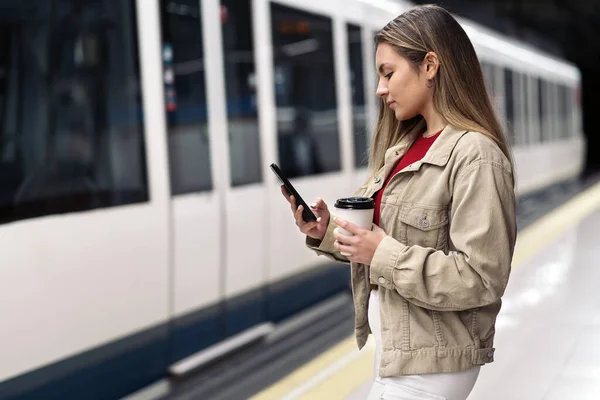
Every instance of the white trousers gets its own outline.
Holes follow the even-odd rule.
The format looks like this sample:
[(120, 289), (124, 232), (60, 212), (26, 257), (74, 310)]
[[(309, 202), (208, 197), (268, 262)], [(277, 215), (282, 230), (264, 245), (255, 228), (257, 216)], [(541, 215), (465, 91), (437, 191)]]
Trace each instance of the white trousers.
[(382, 350), (381, 328), (379, 298), (379, 290), (372, 290), (370, 296), (368, 314), (369, 323), (376, 342), (375, 369), (375, 379), (367, 400), (421, 400), (425, 399), (434, 400), (466, 400), (476, 381), (480, 370), (479, 366), (465, 371), (454, 373), (442, 373), (415, 375), (408, 375), (382, 378), (378, 376)]

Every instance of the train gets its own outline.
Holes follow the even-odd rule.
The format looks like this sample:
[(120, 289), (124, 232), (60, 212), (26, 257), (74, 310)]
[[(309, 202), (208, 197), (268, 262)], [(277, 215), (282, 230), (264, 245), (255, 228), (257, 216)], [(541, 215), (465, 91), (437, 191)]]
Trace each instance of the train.
[[(366, 154), (377, 118), (374, 33), (413, 4), (388, 0), (122, 0), (67, 0), (48, 2), (5, 0), (0, 17), (0, 251), (2, 258), (0, 273), (0, 399), (106, 399), (167, 390), (172, 377), (188, 372), (225, 344), (255, 340), (273, 331), (277, 324), (349, 288), (349, 271), (342, 266), (332, 266), (307, 249), (269, 165), (276, 161), (306, 200), (321, 196), (330, 206), (335, 199), (352, 193), (368, 176)], [(586, 145), (581, 124), (580, 73), (575, 65), (465, 19), (457, 18), (471, 39), (479, 57), (493, 103), (505, 129), (515, 159), (518, 197), (575, 177), (581, 172)]]

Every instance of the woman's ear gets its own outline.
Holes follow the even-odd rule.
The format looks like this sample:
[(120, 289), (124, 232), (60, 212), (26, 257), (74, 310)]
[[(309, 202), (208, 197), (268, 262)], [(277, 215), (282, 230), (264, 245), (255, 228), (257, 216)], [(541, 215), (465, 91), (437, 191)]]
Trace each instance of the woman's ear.
[(437, 54), (434, 52), (428, 52), (425, 56), (422, 63), (423, 73), (425, 74), (425, 78), (429, 80), (435, 78), (439, 69), (439, 65), (440, 63)]

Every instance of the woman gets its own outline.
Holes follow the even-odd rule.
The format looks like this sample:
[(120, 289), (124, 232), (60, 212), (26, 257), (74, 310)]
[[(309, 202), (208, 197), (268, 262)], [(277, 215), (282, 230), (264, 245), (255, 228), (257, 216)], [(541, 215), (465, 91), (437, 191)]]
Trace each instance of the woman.
[[(494, 326), (509, 275), (516, 234), (515, 198), (512, 162), (506, 141), (487, 95), (478, 59), (468, 37), (454, 18), (441, 7), (428, 5), (414, 8), (396, 18), (376, 34), (376, 66), (379, 76), (377, 94), (380, 99), (379, 118), (370, 153), (371, 177), (354, 195), (374, 198), (376, 205), (373, 230), (365, 230), (330, 214), (324, 201), (318, 198), (310, 207), (319, 220), (307, 224), (301, 219), (302, 207), (296, 207), (295, 199), (282, 188), (283, 193), (290, 203), (300, 230), (307, 235), (307, 245), (319, 254), (351, 264), (353, 296), (356, 315), (355, 332), (359, 348), (364, 346), (369, 333), (373, 333), (376, 342), (375, 381), (368, 399), (432, 399), (465, 400), (473, 387), (481, 365), (493, 361)], [(352, 232), (354, 236), (341, 235), (335, 230), (338, 226)]]

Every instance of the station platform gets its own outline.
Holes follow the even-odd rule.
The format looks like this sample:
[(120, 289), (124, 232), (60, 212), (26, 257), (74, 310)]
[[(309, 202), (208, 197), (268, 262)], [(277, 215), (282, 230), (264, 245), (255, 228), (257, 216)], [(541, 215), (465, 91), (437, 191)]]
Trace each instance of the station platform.
[[(596, 183), (565, 203), (532, 222), (518, 234), (511, 277), (503, 299), (503, 306), (497, 320), (495, 344), (496, 350), (495, 361), (482, 367), (478, 380), (468, 400), (531, 400), (600, 399), (600, 245), (600, 183)], [(253, 400), (295, 399), (318, 400), (354, 400), (365, 399), (373, 381), (375, 347), (371, 337), (362, 352), (357, 350), (354, 337), (350, 336), (318, 355), (286, 376), (252, 396)]]

